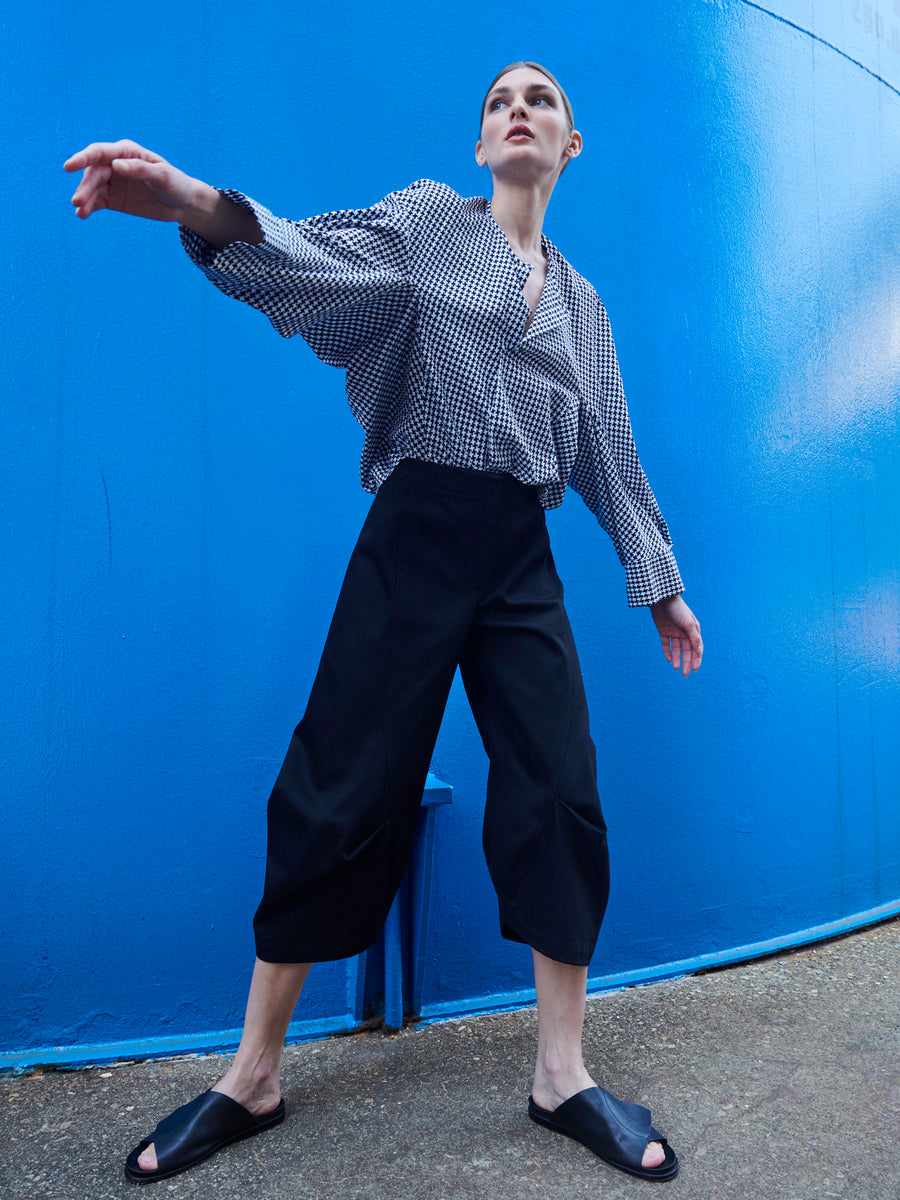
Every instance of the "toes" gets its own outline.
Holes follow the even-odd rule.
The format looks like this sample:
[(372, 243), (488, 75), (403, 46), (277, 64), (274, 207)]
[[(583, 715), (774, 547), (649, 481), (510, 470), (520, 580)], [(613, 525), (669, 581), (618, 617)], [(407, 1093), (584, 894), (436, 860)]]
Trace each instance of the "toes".
[(154, 1144), (152, 1143), (138, 1156), (138, 1164), (141, 1170), (149, 1171), (153, 1171), (157, 1170), (158, 1164)]
[(656, 1141), (651, 1141), (647, 1146), (642, 1159), (642, 1166), (646, 1169), (651, 1169), (661, 1166), (665, 1158), (665, 1152), (661, 1143)]

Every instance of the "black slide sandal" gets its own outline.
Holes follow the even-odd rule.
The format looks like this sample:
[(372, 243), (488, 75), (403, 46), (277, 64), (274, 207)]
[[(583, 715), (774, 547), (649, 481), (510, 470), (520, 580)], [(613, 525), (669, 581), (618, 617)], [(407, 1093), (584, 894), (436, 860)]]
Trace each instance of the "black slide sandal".
[[(256, 1117), (240, 1104), (223, 1093), (207, 1091), (176, 1110), (158, 1124), (153, 1133), (146, 1138), (128, 1155), (125, 1165), (125, 1176), (134, 1183), (147, 1183), (171, 1177), (189, 1169), (229, 1144), (272, 1128), (284, 1120), (285, 1109), (283, 1098), (275, 1109)], [(155, 1144), (158, 1168), (151, 1171), (142, 1170), (138, 1164), (138, 1157), (151, 1143)]]
[[(674, 1178), (678, 1171), (677, 1155), (667, 1142), (652, 1126), (650, 1109), (618, 1099), (598, 1086), (578, 1093), (551, 1112), (541, 1108), (529, 1097), (529, 1115), (534, 1121), (555, 1132), (561, 1133), (583, 1144), (609, 1165), (637, 1177), (654, 1181), (665, 1181)], [(665, 1152), (664, 1162), (656, 1168), (644, 1168), (641, 1163), (647, 1144), (652, 1141), (660, 1141)]]

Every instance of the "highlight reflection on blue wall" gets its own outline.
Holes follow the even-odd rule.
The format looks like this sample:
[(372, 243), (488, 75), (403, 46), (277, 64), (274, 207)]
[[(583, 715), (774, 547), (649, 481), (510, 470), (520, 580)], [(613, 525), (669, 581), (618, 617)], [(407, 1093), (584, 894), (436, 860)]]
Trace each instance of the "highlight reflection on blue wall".
[[(343, 402), (343, 377), (210, 288), (180, 255), (175, 232), (102, 213), (83, 226), (66, 210), (71, 184), (57, 164), (89, 139), (132, 136), (215, 184), (238, 186), (289, 216), (366, 204), (420, 176), (439, 177), (467, 195), (487, 186), (472, 159), (479, 99), (498, 67), (518, 56), (545, 61), (566, 83), (587, 148), (553, 197), (546, 232), (596, 287), (610, 310), (641, 456), (668, 521), (709, 652), (701, 674), (685, 683), (662, 663), (647, 614), (626, 609), (622, 574), (610, 544), (574, 495), (550, 522), (585, 674), (613, 855), (613, 900), (591, 972), (595, 981), (653, 977), (686, 960), (719, 959), (900, 908), (898, 393), (900, 389), (900, 0), (750, 4), (736, 0), (567, 6), (564, 13), (493, 14), (467, 0), (434, 9), (348, 4), (296, 11), (261, 0), (248, 22), (246, 6), (124, 8), (89, 0), (11, 14), (4, 53), (16, 85), (5, 101), (15, 140), (6, 167), (19, 196), (8, 229), (5, 493), (4, 762), (7, 791), (1, 1046), (11, 1052), (51, 1046), (147, 1049), (210, 1045), (240, 1022), (253, 951), (249, 922), (262, 882), (265, 798), (312, 678), (343, 569), (368, 503), (356, 473), (361, 436)], [(528, 950), (501, 940), (479, 840), (486, 763), (461, 690), (453, 692), (432, 768), (454, 787), (454, 804), (440, 813), (426, 1012), (466, 1011), (530, 986)], [(303, 1011), (306, 1032), (330, 1028), (351, 1001), (342, 967), (314, 976)]]

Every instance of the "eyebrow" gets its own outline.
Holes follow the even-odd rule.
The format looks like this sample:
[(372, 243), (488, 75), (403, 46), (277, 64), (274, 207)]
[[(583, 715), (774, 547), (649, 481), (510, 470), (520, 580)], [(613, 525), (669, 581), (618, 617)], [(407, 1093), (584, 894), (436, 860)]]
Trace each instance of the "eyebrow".
[[(549, 94), (554, 94), (555, 90), (549, 82), (545, 84), (541, 83), (535, 83), (529, 84), (526, 88), (526, 93), (532, 94), (538, 92), (545, 92)], [(487, 98), (497, 95), (511, 95), (512, 89), (507, 86), (499, 86), (492, 89)]]

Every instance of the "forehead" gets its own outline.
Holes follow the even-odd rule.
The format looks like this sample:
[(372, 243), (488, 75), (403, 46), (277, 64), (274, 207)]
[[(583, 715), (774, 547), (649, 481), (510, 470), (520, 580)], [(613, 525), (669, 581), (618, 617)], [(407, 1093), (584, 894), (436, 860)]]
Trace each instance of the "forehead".
[(559, 95), (558, 90), (547, 76), (533, 68), (523, 67), (513, 69), (500, 77), (491, 89), (489, 95), (520, 89), (527, 90), (545, 89)]

